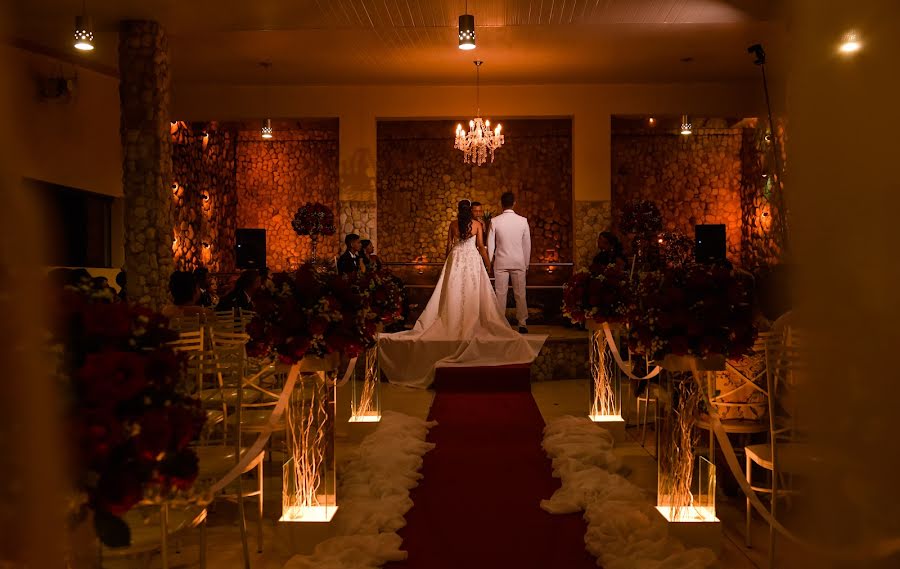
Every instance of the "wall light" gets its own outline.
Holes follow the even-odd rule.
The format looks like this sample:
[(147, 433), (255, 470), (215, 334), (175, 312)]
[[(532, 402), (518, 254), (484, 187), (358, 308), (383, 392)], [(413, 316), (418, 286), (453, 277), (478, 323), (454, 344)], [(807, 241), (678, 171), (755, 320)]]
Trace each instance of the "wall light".
[(202, 245), (205, 249), (209, 249), (210, 248), (210, 244), (206, 242), (203, 242)]
[(274, 131), (271, 123), (271, 119), (265, 119), (262, 126), (261, 131), (261, 137), (267, 140), (272, 139)]
[(204, 193), (202, 196), (203, 201), (208, 201), (210, 198), (208, 194)]
[(467, 5), (467, 1), (466, 3), (465, 13), (459, 16), (459, 49), (464, 50), (470, 50), (475, 49), (476, 45), (475, 24), (475, 20), (474, 15), (468, 14)]
[(688, 116), (686, 115), (682, 115), (681, 122), (680, 130), (680, 134), (684, 135), (688, 135), (692, 134), (692, 124), (688, 120)]
[(841, 54), (850, 55), (860, 51), (862, 47), (862, 43), (859, 38), (857, 33), (855, 31), (851, 31), (844, 34), (838, 49)]
[(655, 127), (657, 122), (655, 118), (653, 117), (649, 117), (648, 120), (648, 125), (651, 127)]
[(177, 193), (178, 189), (179, 189), (179, 185), (177, 182), (173, 182), (171, 186), (173, 193)]

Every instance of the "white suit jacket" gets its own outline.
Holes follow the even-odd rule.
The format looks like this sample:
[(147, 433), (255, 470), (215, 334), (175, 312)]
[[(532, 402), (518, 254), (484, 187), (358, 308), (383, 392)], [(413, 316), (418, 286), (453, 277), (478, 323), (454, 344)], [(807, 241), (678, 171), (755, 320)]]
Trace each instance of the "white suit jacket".
[(531, 247), (530, 229), (526, 218), (517, 214), (513, 210), (509, 209), (492, 219), (488, 240), (488, 252), (493, 264), (494, 269), (520, 270), (526, 270), (530, 261)]

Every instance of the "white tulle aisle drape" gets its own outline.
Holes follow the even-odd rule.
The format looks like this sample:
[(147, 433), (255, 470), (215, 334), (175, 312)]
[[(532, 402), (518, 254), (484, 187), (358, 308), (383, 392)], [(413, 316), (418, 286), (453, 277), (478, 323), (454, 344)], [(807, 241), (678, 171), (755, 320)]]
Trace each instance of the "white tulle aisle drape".
[(357, 449), (339, 468), (341, 478), (339, 492), (341, 507), (334, 520), (337, 535), (318, 544), (311, 555), (296, 555), (284, 565), (284, 569), (371, 569), (392, 561), (406, 560), (406, 552), (401, 550), (402, 540), (396, 532), (405, 525), (404, 516), (413, 506), (409, 491), (417, 486), (422, 477), (419, 471), (423, 462), (423, 456), (435, 446), (425, 441), (429, 429), (437, 424), (387, 410), (375, 432), (365, 438)]
[(686, 549), (680, 542), (668, 537), (665, 523), (655, 510), (652, 500), (643, 490), (616, 473), (622, 465), (613, 451), (613, 435), (586, 418), (567, 416), (552, 420), (545, 427), (543, 445), (545, 451), (552, 460), (554, 476), (561, 479), (562, 485), (550, 499), (541, 501), (541, 506), (546, 512), (558, 514), (582, 511), (588, 524), (585, 540), (587, 550), (599, 559), (604, 569), (704, 569), (717, 566), (717, 558), (711, 550), (703, 548)]

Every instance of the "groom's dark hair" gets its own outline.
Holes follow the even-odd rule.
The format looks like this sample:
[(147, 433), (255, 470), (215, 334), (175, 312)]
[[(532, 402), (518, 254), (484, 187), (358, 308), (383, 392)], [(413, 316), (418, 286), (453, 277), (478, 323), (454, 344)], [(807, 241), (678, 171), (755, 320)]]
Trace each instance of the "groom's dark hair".
[(505, 192), (501, 197), (501, 204), (504, 209), (508, 209), (512, 208), (515, 204), (516, 200), (515, 199), (515, 195), (511, 192)]
[(358, 234), (352, 233), (345, 236), (345, 244), (348, 249), (354, 241), (360, 240), (360, 236)]

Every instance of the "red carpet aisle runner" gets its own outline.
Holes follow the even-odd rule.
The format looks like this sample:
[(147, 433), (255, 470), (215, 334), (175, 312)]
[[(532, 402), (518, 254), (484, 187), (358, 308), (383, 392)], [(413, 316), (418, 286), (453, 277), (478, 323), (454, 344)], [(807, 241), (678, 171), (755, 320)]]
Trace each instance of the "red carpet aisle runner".
[(560, 486), (551, 475), (551, 464), (540, 446), (544, 422), (530, 391), (528, 366), (509, 366), (501, 368), (443, 368), (438, 371), (435, 397), (429, 418), (439, 422), (427, 439), (437, 447), (425, 456), (422, 484), (411, 493), (415, 506), (406, 516), (408, 524), (400, 533), (410, 557), (406, 562), (387, 565), (392, 569), (596, 569), (596, 560), (585, 551), (584, 538), (586, 527), (580, 515), (554, 516), (541, 510), (538, 504)]

